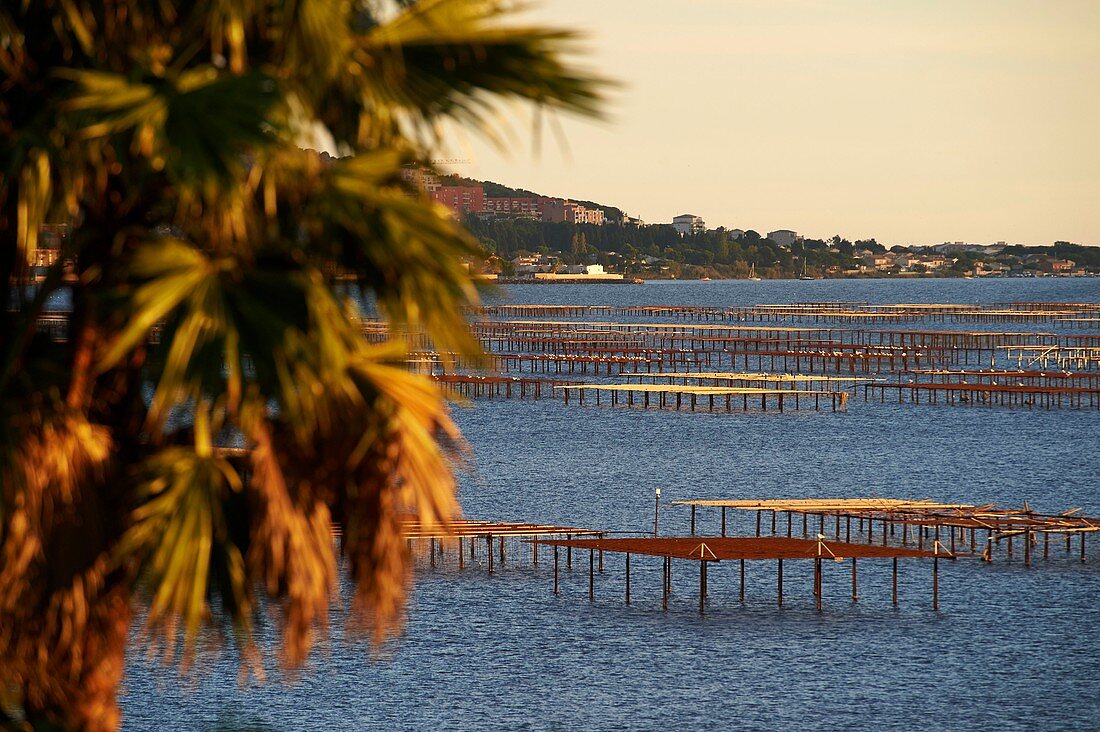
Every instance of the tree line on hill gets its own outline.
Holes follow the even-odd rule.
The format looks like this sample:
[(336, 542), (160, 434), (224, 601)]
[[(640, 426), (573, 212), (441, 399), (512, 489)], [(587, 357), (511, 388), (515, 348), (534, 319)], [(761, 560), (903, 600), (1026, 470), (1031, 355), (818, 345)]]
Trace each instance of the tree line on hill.
[[(670, 265), (668, 272), (677, 276), (710, 274), (725, 277), (745, 277), (753, 268), (762, 277), (787, 277), (807, 273), (815, 275), (849, 273), (859, 270), (861, 253), (886, 254), (888, 248), (873, 239), (851, 241), (838, 234), (826, 239), (809, 238), (797, 241), (788, 249), (755, 231), (736, 232), (722, 228), (681, 236), (669, 223), (639, 226), (578, 224), (509, 217), (489, 218), (470, 216), (464, 222), (468, 230), (482, 243), (488, 257), (494, 255), (506, 262), (521, 253), (554, 254), (567, 264), (597, 261), (627, 274), (653, 272), (641, 262), (658, 258)], [(946, 265), (935, 273), (954, 277), (974, 270), (977, 264), (996, 261), (1018, 264), (1037, 256), (1070, 260), (1091, 271), (1100, 271), (1100, 248), (1059, 241), (1050, 246), (1007, 246), (1000, 253), (965, 251), (949, 253)], [(932, 254), (934, 247), (894, 245), (889, 253)], [(509, 193), (530, 194), (517, 189), (507, 189)]]
[(885, 248), (873, 240), (851, 242), (837, 235), (828, 241), (811, 239), (798, 242), (788, 249), (752, 230), (734, 237), (731, 231), (721, 228), (682, 236), (669, 224), (629, 226), (577, 224), (508, 217), (486, 218), (471, 216), (465, 222), (468, 229), (482, 244), (487, 252), (508, 260), (523, 252), (555, 254), (574, 264), (592, 257), (604, 262), (608, 253), (619, 254), (626, 263), (656, 257), (677, 264), (711, 269), (723, 276), (744, 276), (752, 266), (767, 276), (781, 276), (799, 273), (805, 261), (807, 270), (824, 270), (836, 266), (847, 269), (855, 266), (854, 251), (863, 249), (884, 253)]

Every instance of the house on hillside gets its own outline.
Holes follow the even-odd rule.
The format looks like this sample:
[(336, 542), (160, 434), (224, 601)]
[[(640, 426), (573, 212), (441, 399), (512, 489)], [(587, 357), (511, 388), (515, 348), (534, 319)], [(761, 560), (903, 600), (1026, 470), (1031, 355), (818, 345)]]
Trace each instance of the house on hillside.
[(673, 218), (672, 225), (681, 236), (701, 233), (705, 231), (705, 222), (701, 217), (690, 214), (682, 214)]
[(1038, 266), (1039, 270), (1051, 274), (1070, 274), (1074, 269), (1076, 264), (1073, 260), (1044, 258), (1043, 260), (1039, 261)]
[(767, 233), (767, 238), (771, 240), (780, 246), (785, 248), (789, 248), (796, 242), (800, 241), (802, 238), (798, 233), (792, 230), (776, 230)]
[(542, 220), (550, 222), (566, 222), (576, 224), (589, 224), (602, 225), (604, 221), (604, 211), (600, 209), (591, 209), (574, 202), (563, 199), (542, 197), (538, 200), (542, 214)]

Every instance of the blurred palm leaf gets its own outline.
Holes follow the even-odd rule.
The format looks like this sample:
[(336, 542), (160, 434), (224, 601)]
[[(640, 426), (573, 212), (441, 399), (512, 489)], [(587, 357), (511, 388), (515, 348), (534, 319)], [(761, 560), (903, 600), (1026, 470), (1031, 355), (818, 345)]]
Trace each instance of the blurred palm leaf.
[(390, 22), (380, 25), (358, 38), (354, 58), (364, 67), (375, 72), (362, 75), (362, 92), (379, 107), (403, 109), (425, 119), (445, 115), (469, 124), (474, 129), (486, 129), (488, 115), (498, 100), (511, 98), (534, 102), (538, 105), (592, 116), (600, 114), (601, 87), (606, 84), (570, 68), (561, 57), (561, 50), (578, 37), (573, 32), (501, 24), (513, 7), (499, 0), (428, 0), (411, 5)]
[(136, 497), (141, 503), (133, 510), (133, 524), (116, 547), (116, 555), (124, 562), (130, 557), (141, 557), (140, 570), (151, 595), (147, 621), (152, 627), (167, 623), (168, 655), (174, 653), (176, 618), (182, 618), (185, 653), (190, 649), (208, 610), (207, 600), (208, 582), (215, 562), (221, 565), (217, 573), (228, 580), (220, 589), (224, 600), (246, 617), (250, 603), (243, 558), (240, 550), (230, 539), (224, 507), (230, 492), (241, 492), (241, 479), (226, 460), (210, 455), (205, 456), (183, 447), (169, 447), (147, 460), (144, 467), (145, 479), (137, 486)]
[(275, 80), (260, 72), (237, 75), (219, 72), (214, 66), (202, 66), (185, 71), (173, 80), (161, 79), (158, 84), (132, 82), (122, 74), (64, 69), (56, 73), (76, 83), (77, 89), (63, 106), (67, 111), (83, 113), (81, 135), (92, 138), (134, 131), (134, 145), (158, 166), (166, 166), (175, 179), (194, 183), (210, 176), (224, 181), (244, 164), (244, 152), (271, 140), (272, 128), (279, 123), (272, 115), (272, 108), (281, 100)]
[[(342, 266), (360, 275), (360, 283), (376, 294), (379, 306), (395, 324), (423, 329), (447, 357), (452, 351), (473, 356), (479, 349), (466, 328), (461, 307), (476, 302), (476, 293), (461, 264), (461, 256), (476, 256), (477, 244), (442, 207), (426, 206), (411, 197), (398, 185), (399, 158), (392, 153), (359, 156), (338, 162), (328, 174), (329, 190), (318, 200), (318, 218), (328, 222), (326, 237), (338, 247), (334, 254)], [(384, 241), (403, 242), (399, 247), (382, 246)]]

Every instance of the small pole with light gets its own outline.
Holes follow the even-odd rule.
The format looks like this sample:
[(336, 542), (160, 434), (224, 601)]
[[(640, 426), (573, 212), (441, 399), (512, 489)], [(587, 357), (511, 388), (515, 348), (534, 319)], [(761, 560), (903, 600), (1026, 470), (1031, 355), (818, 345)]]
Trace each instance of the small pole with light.
[(655, 538), (658, 534), (659, 518), (659, 510), (661, 491), (660, 487), (655, 488), (655, 502), (654, 525), (653, 533)]

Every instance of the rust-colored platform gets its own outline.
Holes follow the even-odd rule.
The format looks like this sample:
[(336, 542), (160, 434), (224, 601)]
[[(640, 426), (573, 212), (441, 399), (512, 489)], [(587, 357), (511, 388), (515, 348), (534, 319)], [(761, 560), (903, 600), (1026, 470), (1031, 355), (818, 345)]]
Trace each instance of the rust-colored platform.
[(878, 558), (926, 558), (959, 556), (939, 547), (933, 551), (901, 547), (782, 537), (637, 537), (629, 538), (539, 539), (540, 544), (609, 552), (712, 561), (733, 560), (825, 559)]

